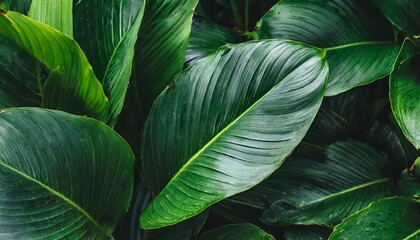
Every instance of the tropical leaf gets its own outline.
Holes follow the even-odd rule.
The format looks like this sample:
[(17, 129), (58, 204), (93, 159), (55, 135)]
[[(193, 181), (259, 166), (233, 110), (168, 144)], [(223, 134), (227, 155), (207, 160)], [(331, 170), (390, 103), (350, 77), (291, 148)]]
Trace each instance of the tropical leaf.
[(183, 69), (186, 51), (191, 28), (193, 12), (199, 0), (171, 1), (173, 0), (153, 0), (146, 3), (145, 14), (136, 49), (136, 57), (133, 78), (133, 87), (132, 92), (138, 99), (139, 108), (148, 113), (153, 102), (160, 93), (171, 81), (175, 75)]
[(400, 196), (404, 196), (414, 198), (418, 200), (420, 200), (420, 156), (415, 162), (411, 168), (409, 169), (404, 170), (400, 178), (397, 183), (397, 194)]
[[(374, 146), (379, 149), (382, 149), (394, 161), (396, 174), (398, 174), (403, 170), (409, 168), (415, 161), (416, 157), (420, 155), (420, 151), (416, 150), (412, 144), (407, 140), (402, 132), (397, 125), (397, 123), (393, 124), (383, 121), (377, 119), (372, 125), (369, 130), (368, 135), (368, 141)], [(392, 119), (393, 123), (396, 120)]]
[(0, 8), (9, 11), (16, 11), (25, 14), (27, 14), (30, 8), (30, 7), (32, 0), (0, 0)]
[(374, 200), (393, 195), (393, 181), (391, 171), (391, 163), (385, 154), (364, 143), (353, 141), (347, 142), (338, 142), (329, 146), (325, 149), (319, 146), (302, 143), (290, 158), (272, 176), (262, 183), (249, 191), (236, 196), (231, 200), (245, 205), (261, 207), (269, 206), (261, 218), (264, 222), (281, 226), (294, 224), (307, 225), (317, 224), (332, 227), (347, 216), (366, 206)]
[(40, 22), (45, 23), (51, 26), (65, 34), (71, 37), (73, 36), (73, 17), (72, 12), (73, 0), (61, 0), (57, 1), (43, 0), (33, 0), (29, 11), (28, 16)]
[(420, 34), (420, 2), (415, 0), (372, 0), (377, 6), (384, 14), (394, 25), (400, 29), (409, 33), (410, 34), (415, 35)]
[(198, 235), (206, 221), (208, 216), (208, 212), (206, 211), (198, 215), (185, 221), (179, 223), (175, 225), (158, 229), (148, 230), (144, 230), (145, 234), (144, 235), (144, 240), (184, 240), (197, 239)]
[(258, 227), (254, 225), (250, 224), (233, 224), (231, 225), (227, 225), (214, 229), (203, 234), (199, 238), (199, 240), (235, 240), (239, 239), (244, 240), (275, 240), (275, 238)]
[(0, 239), (112, 239), (111, 234), (128, 209), (132, 193), (134, 156), (128, 144), (111, 129), (104, 124), (95, 120), (84, 117), (80, 117), (59, 111), (33, 108), (13, 108), (0, 111), (0, 174), (2, 198), (0, 205), (0, 216), (1, 220)]
[(187, 66), (191, 65), (192, 63), (213, 53), (219, 48), (228, 43), (238, 43), (240, 39), (239, 35), (232, 30), (228, 28), (206, 21), (195, 18), (193, 22), (191, 33), (186, 53), (185, 62)]
[[(38, 88), (36, 92), (40, 93), (43, 100), (41, 106), (47, 106), (55, 109), (64, 110), (75, 114), (92, 116), (101, 119), (107, 109), (108, 101), (99, 82), (95, 76), (85, 56), (75, 41), (47, 25), (38, 22), (18, 13), (9, 11), (0, 13), (0, 38), (5, 39), (9, 39), (15, 42), (25, 51), (31, 55), (39, 62), (43, 64), (45, 68), (53, 73), (47, 77), (44, 82), (37, 81)], [(17, 47), (12, 45), (11, 50), (3, 50), (11, 58), (15, 57), (13, 51)], [(17, 77), (1, 80), (6, 83), (13, 81)], [(25, 103), (19, 103), (17, 99), (13, 99), (20, 107)], [(40, 72), (36, 72), (31, 74), (38, 77)], [(17, 66), (13, 66), (9, 69), (18, 70)], [(40, 67), (34, 66), (33, 70), (38, 71)], [(18, 60), (9, 60), (9, 62), (19, 62)], [(16, 75), (17, 73), (10, 72), (11, 75)], [(28, 60), (24, 59), (20, 62), (26, 62)], [(38, 81), (42, 78), (37, 77)]]
[(116, 0), (108, 0), (104, 1), (94, 0), (80, 0), (74, 7), (74, 19), (77, 32), (75, 32), (75, 39), (79, 42), (81, 47), (86, 53), (88, 58), (92, 64), (94, 70), (98, 77), (109, 100), (109, 109), (106, 118), (107, 124), (111, 126), (115, 125), (118, 116), (122, 110), (132, 70), (135, 45), (144, 13), (145, 5), (146, 1)]
[(408, 59), (401, 61), (397, 61), (396, 65), (390, 77), (390, 99), (393, 113), (404, 134), (411, 143), (418, 149), (420, 149), (420, 104), (419, 106), (420, 98), (420, 71), (418, 67), (420, 63), (420, 55), (418, 54)]
[(9, 107), (26, 106), (41, 106), (42, 99), (41, 94), (41, 90), (38, 84), (44, 82), (46, 78), (45, 73), (41, 74), (46, 68), (39, 62), (29, 54), (18, 46), (15, 42), (1, 35), (0, 36), (0, 109)]
[(346, 0), (333, 0), (329, 1), (319, 0), (284, 0), (275, 5), (258, 23), (256, 33), (259, 38), (291, 39), (327, 49), (327, 59), (330, 64), (330, 75), (326, 95), (330, 96), (338, 94), (360, 85), (364, 85), (388, 75), (392, 70), (394, 62), (398, 54), (399, 49), (398, 45), (392, 44), (393, 36), (392, 29), (382, 15), (370, 1)]
[(393, 197), (395, 198), (384, 199), (373, 203), (367, 208), (360, 211), (344, 220), (341, 224), (336, 227), (329, 239), (331, 240), (340, 239), (348, 239), (395, 240), (409, 240), (419, 239), (420, 235), (420, 203), (408, 198), (398, 197)]
[(328, 228), (317, 226), (293, 226), (286, 228), (284, 231), (284, 239), (287, 240), (321, 240), (328, 239), (329, 235), (330, 235), (332, 230)]
[(210, 56), (202, 60), (177, 76), (172, 85), (165, 90), (156, 101), (146, 124), (142, 147), (143, 174), (152, 192), (156, 194), (165, 188), (149, 206), (141, 216), (141, 227), (146, 228), (155, 228), (174, 224), (197, 214), (212, 204), (240, 192), (247, 190), (266, 178), (275, 170), (297, 145), (306, 133), (316, 114), (322, 101), (328, 68), (323, 58), (324, 52), (294, 42), (273, 40), (252, 42), (236, 45), (229, 45)]

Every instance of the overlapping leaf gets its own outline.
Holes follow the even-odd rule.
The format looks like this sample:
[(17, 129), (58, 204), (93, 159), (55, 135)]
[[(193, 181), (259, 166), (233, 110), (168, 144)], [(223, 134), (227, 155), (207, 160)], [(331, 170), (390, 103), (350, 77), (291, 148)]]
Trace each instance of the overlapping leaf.
[(60, 111), (32, 108), (12, 108), (0, 111), (0, 190), (1, 194), (0, 209), (0, 217), (1, 221), (0, 234), (0, 239), (112, 239), (112, 232), (129, 207), (132, 192), (134, 156), (128, 144), (111, 129), (104, 124), (95, 120), (84, 117), (78, 117)]
[(266, 203), (271, 205), (262, 216), (262, 220), (268, 223), (279, 225), (302, 224), (309, 225), (314, 224), (332, 226), (339, 223), (342, 219), (364, 207), (371, 202), (380, 198), (393, 195), (393, 181), (390, 169), (392, 164), (386, 155), (364, 143), (356, 142), (339, 142), (328, 146), (325, 152), (315, 146), (311, 146), (299, 149), (294, 156), (287, 160), (285, 164), (271, 177), (260, 185), (241, 196), (241, 202), (251, 204)]
[[(36, 92), (40, 94), (42, 98), (42, 106), (58, 109), (77, 114), (92, 116), (101, 119), (107, 110), (108, 101), (99, 82), (95, 76), (85, 56), (75, 41), (47, 25), (38, 22), (16, 12), (9, 12), (0, 14), (0, 38), (15, 42), (18, 46), (31, 55), (48, 70), (54, 72), (42, 82), (40, 75), (45, 74), (46, 71), (38, 71), (44, 69), (35, 65), (33, 69), (35, 72), (30, 74), (39, 80), (35, 83), (38, 87)], [(7, 66), (5, 71), (9, 71), (10, 75), (19, 75), (15, 72), (9, 70), (18, 71), (18, 66), (14, 62), (28, 66), (32, 58), (19, 60), (12, 60), (15, 56), (14, 51), (17, 47), (12, 45), (10, 50), (4, 51), (12, 64)], [(2, 78), (5, 85), (14, 80), (16, 76), (9, 79)], [(25, 103), (19, 103), (17, 98), (13, 100), (20, 106), (24, 106)], [(14, 91), (19, 91), (19, 89), (14, 89)], [(33, 80), (32, 76), (29, 80)], [(5, 49), (9, 46), (4, 46)]]
[(396, 26), (400, 29), (412, 35), (416, 35), (420, 34), (420, 2), (415, 0), (373, 0), (373, 1), (389, 20)]
[(134, 49), (143, 16), (146, 1), (116, 0), (109, 0), (103, 1), (95, 0), (83, 0), (78, 2), (74, 7), (74, 24), (76, 29), (75, 38), (86, 53), (88, 58), (92, 64), (94, 70), (103, 86), (105, 93), (109, 99), (110, 104), (106, 119), (107, 123), (112, 126), (116, 123), (117, 117), (122, 110), (132, 70), (134, 55)]
[(173, 224), (195, 215), (214, 203), (250, 188), (269, 176), (283, 161), (302, 139), (317, 113), (323, 96), (328, 67), (323, 59), (324, 52), (294, 42), (280, 41), (259, 41), (235, 45), (231, 45), (202, 60), (177, 76), (172, 85), (165, 90), (157, 100), (147, 122), (143, 142), (143, 172), (151, 190), (156, 194), (163, 190), (145, 211), (141, 218), (141, 226), (145, 228), (154, 228)]
[(40, 22), (45, 23), (49, 25), (66, 34), (71, 37), (73, 36), (73, 17), (72, 12), (73, 0), (61, 0), (57, 1), (43, 0), (33, 0), (29, 11), (28, 16)]
[(153, 102), (160, 93), (171, 81), (176, 74), (183, 69), (186, 50), (191, 29), (193, 12), (199, 0), (186, 0), (182, 1), (164, 0), (153, 0), (146, 3), (145, 14), (136, 49), (136, 56), (133, 80), (133, 87), (132, 92), (138, 99), (138, 107), (148, 113)]
[(329, 239), (333, 240), (338, 239), (365, 239), (380, 240), (385, 239), (394, 240), (398, 240), (402, 239), (407, 240), (412, 240), (419, 239), (420, 235), (420, 203), (408, 198), (396, 197), (395, 198), (385, 199), (372, 203), (369, 207), (360, 211), (346, 219), (339, 225), (335, 228)]
[(194, 19), (186, 53), (185, 62), (186, 65), (190, 65), (197, 60), (205, 57), (215, 52), (219, 48), (228, 43), (236, 43), (240, 41), (239, 35), (232, 30), (228, 28), (206, 21), (198, 19)]
[(254, 225), (250, 224), (234, 224), (230, 225), (227, 225), (214, 229), (203, 234), (199, 238), (199, 240), (235, 240), (239, 239), (244, 240), (275, 240), (275, 238), (271, 235)]
[(290, 39), (307, 43), (328, 50), (327, 59), (330, 65), (330, 76), (326, 96), (336, 95), (357, 86), (364, 85), (388, 75), (391, 71), (399, 50), (398, 46), (391, 43), (393, 39), (391, 28), (386, 20), (370, 1), (346, 0), (334, 0), (330, 1), (316, 0), (284, 0), (275, 5), (261, 20), (257, 27), (257, 35), (262, 38)]
[(418, 149), (420, 149), (420, 74), (420, 70), (418, 67), (420, 63), (420, 55), (418, 54), (408, 59), (401, 61), (397, 61), (396, 65), (390, 77), (390, 99), (393, 113), (398, 123), (408, 140)]

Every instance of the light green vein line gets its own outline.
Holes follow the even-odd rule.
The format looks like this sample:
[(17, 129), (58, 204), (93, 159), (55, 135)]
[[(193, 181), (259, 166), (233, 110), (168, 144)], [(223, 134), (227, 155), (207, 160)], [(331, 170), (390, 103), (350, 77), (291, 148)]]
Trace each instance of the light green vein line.
[(75, 203), (70, 199), (46, 185), (41, 182), (22, 172), (0, 161), (0, 165), (3, 166), (8, 169), (29, 180), (38, 184), (47, 190), (54, 195), (58, 196), (60, 198), (69, 204), (73, 207), (80, 212), (96, 226), (101, 231), (107, 236), (111, 239), (113, 239), (113, 238), (108, 231), (107, 231), (96, 222), (93, 217), (77, 204)]
[[(274, 86), (265, 94), (261, 97), (253, 104), (249, 107), (240, 115), (236, 118), (228, 125), (224, 128), (205, 145), (195, 154), (190, 158), (174, 176), (168, 183), (167, 186), (171, 184), (171, 182), (177, 178), (189, 165), (215, 142), (227, 131), (233, 126), (258, 104), (265, 98), (273, 91), (278, 88), (278, 87), (284, 83), (284, 81), (280, 81), (279, 83)], [(320, 59), (319, 60), (323, 63), (321, 68), (320, 66), (320, 74), (322, 74), (322, 70), (326, 67), (325, 62)], [(288, 78), (292, 73), (296, 71), (296, 69), (283, 78), (285, 79)], [(312, 59), (314, 58), (309, 58)]]
[(327, 196), (313, 201), (306, 204), (304, 205), (308, 205), (323, 201), (328, 199), (354, 191), (371, 186), (372, 185), (373, 185), (388, 181), (392, 181), (391, 180), (390, 178), (383, 178), (385, 179), (381, 179), (363, 184), (347, 189), (333, 194)]
[(420, 229), (417, 230), (417, 231), (403, 239), (404, 240), (414, 239), (415, 238), (411, 238), (414, 237), (419, 234), (420, 234)]
[(390, 44), (393, 42), (389, 41), (373, 41), (369, 42), (368, 41), (364, 42), (359, 42), (347, 44), (337, 46), (333, 47), (325, 48), (326, 51), (335, 50), (351, 47), (367, 45), (385, 44)]

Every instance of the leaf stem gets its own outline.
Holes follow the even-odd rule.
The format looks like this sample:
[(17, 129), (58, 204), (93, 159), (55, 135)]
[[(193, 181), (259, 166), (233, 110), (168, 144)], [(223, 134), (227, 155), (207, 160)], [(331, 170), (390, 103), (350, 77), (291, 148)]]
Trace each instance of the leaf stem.
[(239, 6), (238, 8), (237, 0), (230, 0), (232, 11), (235, 23), (235, 27), (238, 31), (242, 31), (243, 30), (242, 25), (242, 17), (239, 11)]
[(249, 0), (245, 0), (245, 24), (244, 28), (245, 32), (247, 32), (249, 27)]

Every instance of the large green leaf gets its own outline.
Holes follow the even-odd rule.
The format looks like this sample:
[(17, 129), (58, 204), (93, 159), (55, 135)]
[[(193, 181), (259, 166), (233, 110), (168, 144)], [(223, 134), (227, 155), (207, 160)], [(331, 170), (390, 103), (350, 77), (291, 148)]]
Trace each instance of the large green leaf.
[(420, 203), (408, 198), (396, 197), (395, 198), (385, 199), (373, 203), (367, 208), (360, 211), (346, 219), (339, 225), (335, 228), (329, 239), (331, 240), (340, 239), (352, 239), (389, 240), (414, 240), (420, 238)]
[(278, 167), (302, 139), (313, 120), (322, 101), (327, 75), (328, 67), (323, 58), (324, 52), (294, 42), (273, 40), (252, 42), (236, 45), (229, 45), (210, 56), (201, 60), (177, 76), (173, 83), (157, 99), (147, 122), (143, 139), (142, 159), (144, 176), (151, 190), (156, 194), (165, 188), (144, 212), (141, 218), (141, 227), (146, 228), (155, 228), (176, 223), (197, 214), (210, 205), (230, 196), (248, 189), (265, 179)]
[(41, 94), (41, 90), (38, 84), (45, 81), (45, 73), (41, 74), (46, 68), (28, 53), (22, 49), (13, 41), (1, 35), (0, 36), (0, 109), (11, 107), (24, 106), (41, 106), (42, 99)]
[(328, 237), (331, 233), (332, 230), (328, 228), (317, 226), (292, 226), (287, 228), (283, 231), (284, 233), (284, 239), (287, 240), (323, 240), (328, 239)]
[(5, 10), (16, 11), (25, 14), (27, 14), (30, 8), (31, 2), (33, 0), (0, 0), (0, 8)]
[(74, 18), (76, 31), (75, 34), (75, 39), (79, 42), (81, 47), (86, 53), (88, 58), (92, 64), (94, 70), (101, 82), (103, 86), (105, 93), (109, 99), (110, 106), (106, 117), (108, 125), (113, 126), (115, 123), (119, 114), (122, 110), (131, 74), (134, 57), (134, 49), (143, 16), (146, 1), (116, 0), (98, 1), (100, 0), (81, 0), (74, 7)]
[(234, 224), (230, 225), (226, 225), (207, 232), (203, 234), (199, 237), (199, 240), (239, 240), (237, 239), (246, 240), (275, 240), (275, 238), (258, 227), (254, 225), (250, 224)]
[(393, 24), (400, 29), (409, 33), (413, 35), (420, 34), (420, 2), (416, 0), (372, 0), (378, 7)]
[(293, 224), (308, 225), (317, 224), (331, 227), (340, 222), (347, 216), (366, 206), (371, 202), (380, 198), (393, 195), (393, 181), (391, 171), (391, 163), (385, 154), (364, 143), (354, 141), (338, 142), (325, 148), (303, 142), (294, 153), (272, 176), (262, 183), (249, 191), (234, 197), (230, 200), (243, 204), (263, 208), (267, 205), (269, 206), (261, 219), (269, 224), (282, 225), (289, 225)]
[(0, 203), (0, 217), (1, 221), (0, 238), (5, 239), (111, 239), (112, 232), (129, 207), (132, 192), (134, 156), (128, 144), (111, 129), (104, 124), (95, 120), (58, 111), (34, 108), (12, 108), (0, 111), (0, 191), (2, 197)]
[(403, 61), (398, 61), (390, 77), (390, 99), (393, 113), (398, 123), (408, 140), (418, 149), (420, 149), (420, 71), (419, 67), (420, 61), (420, 54), (416, 55)]
[(138, 98), (140, 110), (141, 109), (148, 113), (153, 102), (160, 93), (171, 81), (176, 74), (183, 69), (186, 50), (191, 29), (193, 12), (199, 0), (185, 0), (181, 1), (165, 0), (153, 0), (147, 2), (143, 21), (136, 50), (136, 55), (133, 79), (133, 92)]
[(190, 65), (194, 62), (211, 54), (215, 52), (219, 48), (228, 43), (238, 43), (240, 39), (239, 35), (232, 30), (228, 28), (206, 21), (195, 18), (193, 22), (191, 33), (186, 53), (185, 61), (186, 65)]
[[(49, 26), (33, 20), (21, 14), (14, 12), (0, 13), (0, 38), (14, 41), (25, 51), (31, 55), (38, 61), (44, 65), (51, 73), (44, 82), (40, 82), (40, 77), (36, 77), (38, 87), (37, 91), (42, 97), (42, 105), (44, 106), (82, 115), (87, 115), (102, 119), (108, 105), (108, 101), (99, 82), (95, 76), (85, 56), (75, 41)], [(7, 46), (3, 46), (4, 51), (10, 59), (16, 56), (13, 52), (17, 46), (11, 46), (9, 50)], [(5, 68), (14, 76), (20, 74), (9, 70), (19, 71), (18, 66), (14, 65)], [(39, 72), (40, 67), (34, 66), (32, 75), (38, 76), (46, 71)], [(27, 60), (22, 58), (21, 62), (26, 62), (25, 67), (30, 65), (32, 57)], [(13, 81), (16, 77), (8, 79), (1, 80), (6, 83)], [(24, 103), (18, 103), (16, 98), (15, 101), (20, 106), (25, 106)], [(34, 79), (32, 76), (28, 81)], [(20, 62), (17, 60), (10, 60), (12, 61)], [(19, 89), (14, 89), (14, 91), (19, 91)]]
[(55, 1), (45, 0), (33, 0), (29, 11), (28, 16), (36, 20), (47, 24), (66, 34), (71, 37), (73, 36), (73, 17), (72, 12), (73, 0), (59, 0)]
[(327, 49), (327, 59), (330, 64), (330, 76), (326, 94), (328, 96), (336, 95), (357, 86), (364, 85), (388, 75), (392, 70), (393, 64), (400, 48), (392, 43), (393, 37), (390, 25), (382, 15), (370, 1), (348, 0), (333, 0), (329, 1), (319, 0), (284, 0), (275, 5), (261, 20), (258, 24), (256, 34), (261, 38), (291, 39)]

